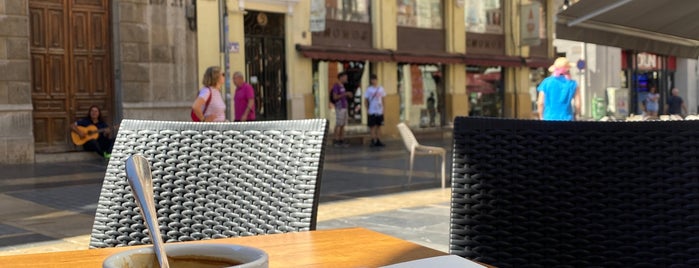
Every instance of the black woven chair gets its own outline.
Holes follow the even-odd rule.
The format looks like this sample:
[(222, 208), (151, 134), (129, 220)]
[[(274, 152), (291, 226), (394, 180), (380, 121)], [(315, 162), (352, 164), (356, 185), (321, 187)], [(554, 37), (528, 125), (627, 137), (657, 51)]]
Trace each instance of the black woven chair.
[(450, 244), (451, 253), (500, 267), (699, 267), (699, 121), (611, 122), (547, 122), (541, 121), (475, 118), (457, 118), (455, 122)]
[(202, 123), (124, 120), (120, 126), (99, 199), (89, 247), (95, 248), (145, 244), (151, 242), (125, 177), (124, 161), (131, 155), (139, 153), (148, 158), (152, 171), (157, 213), (161, 233), (168, 242), (315, 230), (324, 152), (324, 138), (327, 132), (327, 120), (301, 120), (237, 123)]

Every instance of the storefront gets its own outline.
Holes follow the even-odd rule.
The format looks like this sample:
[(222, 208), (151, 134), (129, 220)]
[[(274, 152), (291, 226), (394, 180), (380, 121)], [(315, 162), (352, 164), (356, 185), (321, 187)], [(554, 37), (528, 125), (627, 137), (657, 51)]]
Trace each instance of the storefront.
[(505, 96), (503, 74), (504, 68), (500, 66), (484, 66), (470, 65), (466, 67), (467, 86), (466, 86), (469, 99), (470, 108), (469, 115), (471, 116), (504, 117), (504, 100)]
[(397, 68), (398, 86), (398, 92), (400, 100), (400, 120), (406, 122), (409, 126), (422, 128), (439, 127), (445, 125), (445, 87), (444, 82), (445, 64), (459, 63), (463, 61), (462, 55), (446, 53), (446, 40), (444, 16), (444, 2), (437, 0), (398, 1), (397, 32), (398, 45), (394, 58), (399, 63)]
[[(523, 62), (521, 57), (507, 56), (506, 51), (506, 38), (504, 28), (504, 4), (502, 0), (477, 1), (467, 1), (464, 9), (465, 15), (466, 43), (467, 52), (465, 58), (466, 67), (465, 71), (466, 81), (466, 90), (469, 106), (469, 115), (474, 116), (505, 117), (505, 105), (508, 94), (506, 90), (506, 73), (509, 67), (521, 67)], [(509, 97), (515, 98), (511, 92)]]
[(406, 122), (410, 125), (422, 128), (439, 127), (443, 125), (445, 121), (444, 108), (444, 99), (443, 66), (430, 64), (400, 64), (397, 70), (398, 80), (398, 93), (400, 96), (400, 120)]
[(313, 59), (312, 63), (313, 93), (315, 103), (314, 114), (315, 118), (326, 118), (330, 121), (331, 127), (335, 125), (334, 107), (330, 100), (330, 91), (334, 84), (338, 82), (337, 75), (341, 72), (347, 73), (348, 81), (344, 85), (347, 91), (352, 93), (354, 97), (349, 100), (347, 133), (367, 131), (364, 126), (366, 122), (365, 107), (361, 97), (363, 89), (367, 88), (371, 62), (391, 61), (391, 54), (387, 51), (374, 49), (372, 43), (372, 29), (369, 0), (354, 0), (352, 1), (325, 1), (324, 12), (321, 19), (323, 26), (321, 30), (313, 31), (310, 46), (297, 45), (296, 49), (305, 57)]
[(357, 131), (362, 132), (363, 126), (366, 122), (366, 109), (365, 104), (362, 98), (364, 89), (369, 85), (368, 77), (371, 70), (371, 61), (331, 60), (313, 60), (313, 93), (315, 97), (315, 102), (322, 105), (317, 105), (314, 109), (314, 113), (317, 118), (326, 118), (331, 121), (331, 125), (334, 125), (335, 115), (334, 111), (335, 107), (330, 98), (331, 94), (330, 92), (333, 87), (338, 81), (337, 75), (342, 72), (346, 73), (348, 77), (347, 83), (343, 84), (347, 92), (351, 93), (353, 97), (348, 100), (348, 132)]
[(659, 107), (659, 112), (663, 114), (666, 98), (671, 95), (670, 91), (675, 85), (676, 58), (672, 56), (664, 56), (641, 52), (626, 50), (622, 52), (622, 85), (626, 88), (630, 88), (629, 97), (629, 109), (635, 114), (643, 114), (644, 104), (651, 87), (655, 87), (660, 94)]

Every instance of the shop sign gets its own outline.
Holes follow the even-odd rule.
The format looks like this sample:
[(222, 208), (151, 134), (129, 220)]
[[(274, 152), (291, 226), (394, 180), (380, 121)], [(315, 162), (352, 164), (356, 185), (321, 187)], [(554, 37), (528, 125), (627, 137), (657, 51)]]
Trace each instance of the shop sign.
[(323, 32), (325, 29), (326, 12), (325, 1), (323, 0), (311, 0), (310, 25), (310, 32)]
[(356, 48), (372, 48), (371, 28), (371, 24), (367, 23), (350, 22), (333, 20), (325, 20), (325, 29), (321, 32), (314, 32), (312, 35), (312, 45), (331, 46), (349, 47)]
[(637, 56), (637, 68), (640, 70), (655, 70), (659, 69), (658, 58), (658, 56), (654, 54), (646, 53), (638, 53)]
[(467, 53), (480, 54), (486, 54), (505, 55), (505, 40), (504, 35), (485, 34), (471, 33), (467, 33), (466, 37)]

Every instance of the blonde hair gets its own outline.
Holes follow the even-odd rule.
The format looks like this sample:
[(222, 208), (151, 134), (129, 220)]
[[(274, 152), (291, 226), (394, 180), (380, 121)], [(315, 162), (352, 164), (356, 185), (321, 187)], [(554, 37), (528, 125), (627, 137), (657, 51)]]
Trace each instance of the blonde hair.
[(211, 87), (216, 85), (220, 76), (223, 75), (220, 67), (216, 66), (212, 66), (207, 68), (203, 76), (202, 83), (204, 86)]

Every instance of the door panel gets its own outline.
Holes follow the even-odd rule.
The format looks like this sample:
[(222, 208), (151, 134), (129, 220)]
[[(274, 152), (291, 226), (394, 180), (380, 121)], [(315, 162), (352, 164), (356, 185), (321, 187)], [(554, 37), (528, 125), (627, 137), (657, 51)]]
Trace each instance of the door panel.
[(49, 14), (48, 25), (49, 32), (48, 32), (50, 39), (50, 48), (63, 50), (66, 46), (65, 47), (65, 43), (64, 20), (65, 22), (64, 12), (61, 10), (49, 10)]
[(43, 30), (42, 30), (45, 26), (43, 10), (38, 9), (34, 9), (29, 11), (30, 21), (30, 28), (31, 32), (30, 43), (33, 48), (45, 47), (45, 41), (43, 33), (42, 35)]
[(73, 52), (77, 53), (82, 50), (84, 52), (87, 48), (86, 40), (87, 30), (86, 14), (83, 12), (74, 12), (72, 15), (72, 31), (71, 33), (73, 37)]
[(74, 6), (90, 6), (94, 8), (106, 8), (106, 6), (107, 2), (102, 0), (74, 0), (73, 3)]
[(106, 43), (107, 36), (107, 32), (105, 31), (107, 23), (105, 14), (99, 13), (92, 13), (91, 16), (91, 30), (90, 28), (91, 35), (87, 36), (91, 39), (91, 49), (96, 52), (97, 51), (107, 51), (107, 41)]
[(66, 65), (65, 58), (60, 55), (50, 55), (50, 60), (47, 66), (49, 70), (48, 77), (44, 78), (48, 78), (50, 90), (49, 95), (51, 99), (62, 98), (66, 98), (65, 81), (65, 67)]
[(47, 94), (46, 90), (47, 90), (46, 82), (44, 78), (46, 75), (44, 71), (45, 62), (45, 55), (39, 54), (33, 54), (32, 57), (32, 95), (43, 94)]
[(87, 69), (89, 68), (88, 58), (83, 55), (75, 55), (73, 58), (73, 68), (72, 72), (73, 76), (73, 87), (75, 95), (84, 95), (89, 94), (88, 89), (88, 73)]
[(53, 152), (74, 150), (75, 148), (69, 140), (69, 125), (78, 118), (86, 115), (89, 106), (96, 105), (101, 107), (105, 116), (109, 121), (113, 97), (111, 70), (111, 62), (108, 0), (30, 0), (29, 3), (32, 69), (32, 98), (34, 109), (33, 117), (34, 125), (35, 147), (37, 152)]
[(108, 82), (105, 76), (108, 72), (109, 67), (108, 62), (103, 56), (94, 56), (92, 60), (92, 68), (91, 72), (94, 84), (92, 86), (93, 91), (92, 94), (97, 95), (104, 96), (108, 93), (105, 86)]

